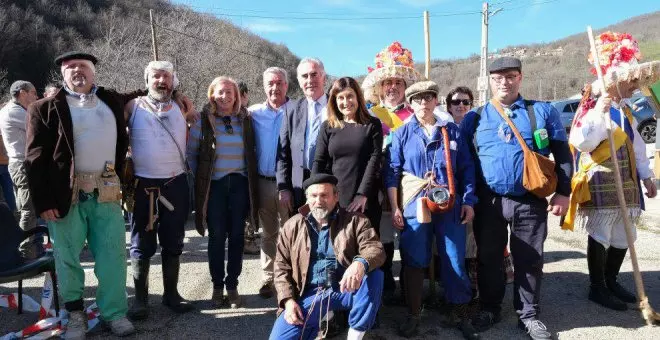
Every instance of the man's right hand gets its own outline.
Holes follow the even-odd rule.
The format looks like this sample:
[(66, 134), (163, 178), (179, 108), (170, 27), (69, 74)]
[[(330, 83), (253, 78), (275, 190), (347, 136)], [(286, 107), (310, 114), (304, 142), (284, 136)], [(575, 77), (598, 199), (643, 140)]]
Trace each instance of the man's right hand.
[(397, 208), (392, 211), (392, 222), (393, 226), (399, 230), (403, 230), (404, 226), (403, 218), (402, 214), (401, 209)]
[(292, 212), (293, 210), (292, 193), (288, 190), (283, 190), (279, 191), (279, 203), (282, 208), (287, 210), (288, 212)]
[(46, 221), (55, 221), (60, 218), (60, 217), (59, 213), (57, 209), (50, 209), (41, 213), (41, 218)]
[(304, 319), (302, 311), (300, 307), (293, 298), (289, 298), (285, 303), (284, 318), (286, 322), (292, 325), (303, 325)]

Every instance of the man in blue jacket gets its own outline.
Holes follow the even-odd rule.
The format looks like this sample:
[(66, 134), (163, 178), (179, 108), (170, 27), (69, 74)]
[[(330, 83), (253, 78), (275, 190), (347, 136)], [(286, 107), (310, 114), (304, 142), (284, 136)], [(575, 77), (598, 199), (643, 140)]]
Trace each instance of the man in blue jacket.
[[(473, 321), (475, 327), (482, 332), (501, 320), (501, 305), (505, 292), (505, 278), (502, 265), (504, 249), (508, 239), (508, 226), (512, 230), (510, 247), (514, 262), (514, 305), (519, 317), (519, 327), (527, 332), (532, 339), (551, 339), (551, 334), (538, 318), (540, 291), (543, 263), (543, 247), (547, 234), (547, 212), (560, 216), (567, 212), (571, 187), (572, 164), (565, 131), (560, 121), (558, 112), (549, 103), (526, 100), (518, 93), (523, 79), (521, 61), (511, 57), (503, 57), (493, 61), (489, 69), (489, 81), (493, 99), (484, 106), (468, 113), (461, 125), (461, 135), (472, 145), (471, 149), (476, 161), (478, 202), (475, 206), (474, 228), (478, 250), (478, 271), (481, 311)], [(523, 150), (511, 128), (497, 110), (495, 104), (502, 107), (502, 113), (508, 116), (531, 150), (547, 156), (552, 152), (556, 165), (555, 170), (558, 181), (555, 193), (549, 201), (534, 195), (523, 187), (523, 173), (524, 163)]]

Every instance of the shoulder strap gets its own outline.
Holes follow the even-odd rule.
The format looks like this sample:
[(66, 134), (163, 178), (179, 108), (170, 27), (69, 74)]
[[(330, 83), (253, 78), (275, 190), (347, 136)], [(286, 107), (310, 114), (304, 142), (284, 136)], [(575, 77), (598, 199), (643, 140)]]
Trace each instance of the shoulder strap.
[(528, 115), (530, 120), (530, 124), (532, 129), (532, 134), (537, 128), (537, 124), (533, 106), (534, 102), (533, 101), (525, 100), (525, 104)]
[[(537, 129), (537, 123), (535, 114), (533, 106), (534, 105), (534, 101), (524, 100), (529, 119), (530, 119), (530, 123), (532, 135), (534, 134), (534, 133)], [(534, 150), (536, 150), (536, 143), (532, 143)]]
[(190, 170), (186, 161), (185, 162), (185, 157), (181, 147), (177, 141), (173, 134), (167, 127), (164, 123), (159, 116), (149, 110), (148, 110), (155, 118), (169, 135), (176, 146), (177, 146), (184, 171), (189, 172)]
[(520, 145), (524, 152), (530, 152), (529, 148), (524, 139), (517, 128), (510, 119), (504, 112), (502, 107), (499, 101), (493, 100), (489, 102), (495, 107), (497, 111), (500, 115), (507, 123), (514, 133), (519, 142)]

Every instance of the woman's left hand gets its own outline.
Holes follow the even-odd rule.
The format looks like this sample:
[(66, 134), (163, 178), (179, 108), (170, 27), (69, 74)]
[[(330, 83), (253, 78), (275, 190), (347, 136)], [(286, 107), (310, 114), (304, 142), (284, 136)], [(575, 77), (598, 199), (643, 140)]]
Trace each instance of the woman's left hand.
[(363, 214), (366, 208), (367, 197), (359, 194), (354, 197), (354, 198), (347, 208), (347, 211), (352, 212), (359, 211)]

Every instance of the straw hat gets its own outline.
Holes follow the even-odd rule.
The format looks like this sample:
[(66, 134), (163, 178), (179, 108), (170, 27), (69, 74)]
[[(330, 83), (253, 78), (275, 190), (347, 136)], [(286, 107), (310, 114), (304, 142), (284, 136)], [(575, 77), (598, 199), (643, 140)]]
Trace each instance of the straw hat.
[(391, 78), (399, 78), (404, 80), (407, 87), (423, 78), (421, 74), (414, 68), (414, 62), (410, 50), (403, 48), (399, 42), (396, 41), (378, 53), (375, 58), (375, 68), (368, 67), (369, 73), (361, 85), (366, 99), (374, 103), (378, 103), (382, 94), (382, 89), (381, 82), (386, 79)]

